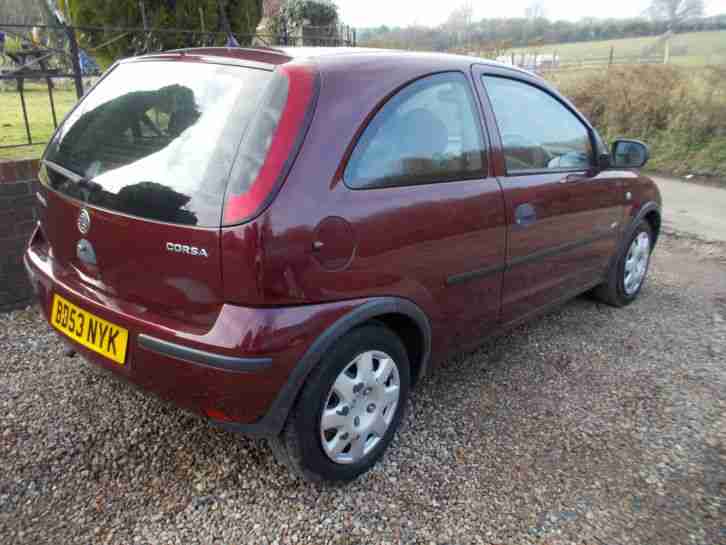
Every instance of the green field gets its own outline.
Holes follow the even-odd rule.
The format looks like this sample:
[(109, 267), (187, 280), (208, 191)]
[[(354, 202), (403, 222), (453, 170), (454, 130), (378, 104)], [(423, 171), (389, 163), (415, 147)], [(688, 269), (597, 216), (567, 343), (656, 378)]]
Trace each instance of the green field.
[[(26, 84), (25, 98), (32, 138), (34, 142), (47, 142), (54, 130), (47, 88), (43, 86), (32, 84)], [(15, 91), (13, 86), (13, 90), (0, 90), (0, 145), (24, 144), (28, 143), (19, 94)], [(76, 95), (74, 89), (56, 89), (53, 94), (57, 118), (59, 123), (76, 101)], [(0, 159), (19, 158), (31, 158), (38, 157), (45, 146), (39, 145), (30, 147), (0, 149)]]
[[(609, 56), (611, 47), (614, 47), (614, 55), (616, 63), (618, 58), (627, 57), (632, 59), (645, 54), (650, 47), (658, 43), (658, 37), (639, 37), (625, 39), (545, 45), (534, 47), (514, 49), (515, 53), (528, 52), (542, 54), (549, 54), (556, 53), (562, 63), (576, 62), (584, 60), (605, 58)], [(726, 31), (709, 31), (678, 34), (671, 39), (671, 63), (676, 64), (697, 66), (718, 64), (726, 65)], [(663, 55), (663, 45), (659, 44), (650, 55)]]

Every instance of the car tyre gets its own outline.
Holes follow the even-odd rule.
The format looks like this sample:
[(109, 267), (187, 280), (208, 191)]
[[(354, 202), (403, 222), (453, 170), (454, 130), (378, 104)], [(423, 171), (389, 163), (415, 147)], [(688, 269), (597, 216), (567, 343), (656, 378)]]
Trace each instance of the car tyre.
[[(371, 323), (352, 330), (339, 339), (323, 357), (304, 384), (280, 434), (269, 440), (275, 458), (299, 477), (308, 481), (330, 481), (345, 482), (353, 480), (376, 464), (391, 441), (403, 417), (410, 387), (410, 365), (405, 348), (399, 337), (383, 324)], [(337, 447), (347, 436), (351, 438), (348, 454)], [(333, 429), (327, 427), (330, 421), (323, 419), (332, 414), (335, 420)], [(348, 378), (358, 390), (356, 394), (349, 390)], [(397, 401), (392, 402), (397, 387)], [(363, 430), (358, 435), (356, 440), (355, 430)], [(338, 400), (338, 390), (344, 391)], [(339, 457), (343, 462), (334, 460), (333, 456)], [(389, 371), (392, 363), (395, 370)]]
[(593, 289), (592, 294), (598, 299), (615, 307), (623, 307), (635, 301), (640, 293), (647, 277), (654, 240), (653, 231), (648, 221), (641, 221), (630, 234), (625, 245), (621, 248), (617, 257), (609, 269), (606, 281)]

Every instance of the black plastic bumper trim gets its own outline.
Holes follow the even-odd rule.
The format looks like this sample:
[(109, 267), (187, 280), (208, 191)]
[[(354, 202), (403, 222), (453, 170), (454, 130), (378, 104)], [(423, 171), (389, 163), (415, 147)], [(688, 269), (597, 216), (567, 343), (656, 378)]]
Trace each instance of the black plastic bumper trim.
[(184, 346), (143, 334), (138, 336), (138, 345), (143, 348), (159, 354), (210, 367), (236, 372), (253, 372), (268, 368), (272, 365), (272, 358), (244, 358), (221, 355)]

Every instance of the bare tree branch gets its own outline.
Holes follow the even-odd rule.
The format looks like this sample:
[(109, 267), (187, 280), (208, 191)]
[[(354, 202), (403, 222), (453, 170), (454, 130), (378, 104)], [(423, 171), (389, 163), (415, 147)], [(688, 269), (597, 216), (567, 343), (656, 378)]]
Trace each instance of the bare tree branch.
[(652, 5), (647, 9), (647, 13), (653, 20), (667, 20), (671, 29), (673, 30), (686, 20), (694, 17), (698, 17), (704, 15), (704, 4), (703, 0), (653, 0)]

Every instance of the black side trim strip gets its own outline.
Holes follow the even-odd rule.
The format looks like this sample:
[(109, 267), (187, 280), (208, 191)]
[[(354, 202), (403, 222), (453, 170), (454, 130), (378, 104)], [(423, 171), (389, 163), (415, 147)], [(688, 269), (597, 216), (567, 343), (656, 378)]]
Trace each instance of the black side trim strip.
[(495, 265), (449, 276), (445, 280), (446, 286), (451, 286), (485, 277), (494, 274), (505, 271), (517, 266), (521, 265), (584, 246), (609, 237), (614, 237), (617, 233), (614, 231), (603, 231), (590, 237), (548, 248), (511, 260), (507, 265)]
[(473, 280), (482, 278), (496, 273), (503, 272), (507, 267), (503, 265), (496, 265), (470, 271), (449, 276), (446, 280), (446, 285), (451, 286)]
[(187, 361), (196, 364), (237, 372), (252, 372), (270, 367), (272, 363), (272, 358), (245, 358), (226, 356), (183, 346), (147, 335), (142, 334), (138, 336), (138, 346), (159, 354)]
[(509, 263), (507, 268), (511, 268), (554, 255), (575, 249), (598, 241), (606, 238), (613, 237), (617, 234), (615, 230), (603, 231), (589, 237), (555, 246), (550, 248), (546, 248), (518, 258), (512, 259)]

